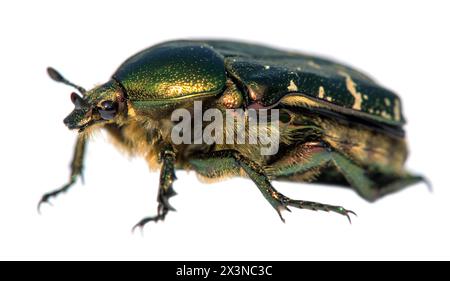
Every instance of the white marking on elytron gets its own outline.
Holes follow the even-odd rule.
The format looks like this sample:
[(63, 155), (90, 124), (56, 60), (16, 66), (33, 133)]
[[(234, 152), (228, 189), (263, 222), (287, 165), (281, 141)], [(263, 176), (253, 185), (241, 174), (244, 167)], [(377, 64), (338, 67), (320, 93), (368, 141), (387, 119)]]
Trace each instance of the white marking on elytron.
[(394, 116), (396, 121), (400, 121), (401, 120), (400, 103), (398, 99), (395, 99), (394, 102)]
[(297, 72), (298, 71), (301, 71), (302, 70), (301, 67), (296, 67)]
[(326, 98), (327, 101), (332, 102), (333, 101), (332, 97), (328, 96)]
[(288, 74), (295, 75), (298, 79), (299, 77), (299, 76), (297, 72), (294, 72), (292, 71)]
[(314, 68), (319, 69), (321, 68), (320, 65), (319, 65), (313, 61), (311, 60), (307, 62), (308, 65)]
[(389, 99), (388, 98), (384, 98), (384, 101), (386, 106), (390, 106), (390, 104), (391, 104)]
[(364, 100), (368, 100), (368, 96), (365, 94), (364, 93), (363, 98)]
[(362, 94), (356, 90), (356, 83), (352, 80), (351, 76), (345, 72), (341, 71), (338, 72), (338, 73), (346, 78), (345, 79), (347, 89), (354, 98), (354, 103), (352, 107), (353, 109), (357, 110), (361, 110), (362, 96)]
[(322, 99), (325, 97), (325, 91), (323, 87), (324, 86), (320, 86), (319, 88), (318, 97)]
[(294, 92), (298, 91), (298, 87), (297, 86), (292, 79), (291, 81), (290, 79), (290, 83), (288, 87), (287, 88), (289, 91)]
[(271, 68), (269, 67), (271, 66), (267, 65), (263, 67), (267, 70)]
[(388, 112), (384, 111), (382, 111), (381, 114), (381, 116), (387, 119), (392, 119), (392, 117)]
[(372, 114), (373, 113), (373, 109), (371, 107), (368, 111), (370, 111), (368, 112)]

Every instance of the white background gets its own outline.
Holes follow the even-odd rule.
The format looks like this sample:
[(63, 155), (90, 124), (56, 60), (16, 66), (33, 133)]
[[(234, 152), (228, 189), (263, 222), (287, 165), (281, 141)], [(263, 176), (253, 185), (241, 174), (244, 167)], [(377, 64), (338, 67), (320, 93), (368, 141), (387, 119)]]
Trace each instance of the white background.
[[(228, 1), (149, 1), (141, 2), (85, 1), (2, 1), (0, 5), (0, 95), (1, 99), (0, 178), (0, 259), (189, 259), (293, 259), (395, 259), (450, 259), (449, 201), (450, 189), (448, 120), (450, 99), (449, 85), (450, 47), (449, 41), (450, 7), (447, 1), (309, 1)], [(286, 224), (281, 223), (275, 212), (249, 180), (234, 179), (210, 185), (200, 183), (193, 173), (178, 172), (175, 188), (179, 194), (171, 201), (179, 212), (169, 214), (165, 222), (147, 225), (143, 234), (131, 232), (131, 227), (144, 216), (155, 214), (158, 173), (149, 173), (143, 159), (128, 159), (113, 148), (101, 134), (88, 147), (85, 172), (86, 185), (77, 184), (72, 190), (53, 201), (53, 206), (43, 206), (43, 215), (37, 215), (36, 204), (43, 193), (61, 186), (67, 180), (75, 135), (64, 127), (61, 120), (73, 109), (69, 96), (72, 89), (50, 81), (44, 70), (50, 65), (59, 69), (67, 78), (88, 88), (106, 81), (119, 64), (130, 55), (148, 46), (167, 39), (205, 37), (243, 39), (332, 57), (364, 70), (401, 95), (408, 123), (406, 127), (411, 151), (407, 167), (426, 176), (433, 182), (434, 192), (429, 194), (425, 185), (420, 184), (372, 204), (366, 202), (349, 189), (295, 183), (275, 182), (274, 186), (290, 197), (342, 205), (359, 213), (351, 225), (340, 215), (299, 210), (285, 214)]]

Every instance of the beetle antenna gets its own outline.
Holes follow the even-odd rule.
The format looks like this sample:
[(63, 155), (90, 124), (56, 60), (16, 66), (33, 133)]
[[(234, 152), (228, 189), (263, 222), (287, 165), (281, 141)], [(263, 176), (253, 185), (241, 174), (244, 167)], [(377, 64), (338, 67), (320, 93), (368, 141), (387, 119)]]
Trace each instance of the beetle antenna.
[(84, 95), (86, 91), (84, 88), (73, 83), (64, 78), (58, 71), (51, 67), (47, 67), (47, 72), (51, 79), (57, 82), (60, 82), (67, 85), (71, 86), (75, 88), (83, 95)]

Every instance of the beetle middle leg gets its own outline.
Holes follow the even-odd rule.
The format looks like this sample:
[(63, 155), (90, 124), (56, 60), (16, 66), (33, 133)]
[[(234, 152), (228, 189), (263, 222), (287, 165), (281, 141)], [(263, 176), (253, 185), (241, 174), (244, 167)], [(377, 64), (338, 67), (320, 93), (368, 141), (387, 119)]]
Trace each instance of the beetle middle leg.
[(157, 199), (158, 204), (157, 211), (157, 215), (149, 217), (145, 217), (134, 226), (133, 230), (138, 227), (142, 228), (146, 224), (152, 221), (157, 222), (164, 219), (169, 211), (175, 211), (175, 209), (170, 205), (169, 200), (171, 197), (177, 195), (173, 188), (173, 183), (176, 178), (174, 166), (175, 159), (176, 155), (172, 147), (168, 146), (169, 147), (164, 148), (160, 154), (160, 159), (162, 163), (160, 174), (160, 180)]
[(40, 211), (40, 208), (43, 203), (48, 203), (50, 199), (57, 196), (61, 193), (68, 191), (76, 182), (80, 176), (83, 182), (83, 176), (82, 174), (84, 158), (86, 147), (87, 141), (85, 136), (79, 133), (76, 143), (72, 161), (71, 164), (71, 172), (69, 182), (60, 188), (51, 192), (44, 194), (41, 198), (38, 204), (38, 211)]
[(327, 211), (335, 212), (345, 216), (350, 220), (349, 214), (353, 212), (340, 206), (329, 205), (315, 202), (299, 200), (294, 200), (287, 197), (276, 190), (272, 185), (263, 167), (244, 156), (237, 151), (233, 150), (224, 150), (220, 151), (215, 151), (190, 160), (189, 162), (199, 174), (208, 177), (217, 177), (226, 174), (239, 174), (241, 168), (247, 175), (257, 186), (263, 195), (275, 209), (284, 223), (284, 219), (281, 214), (282, 209), (290, 211), (288, 207), (290, 206), (303, 209)]

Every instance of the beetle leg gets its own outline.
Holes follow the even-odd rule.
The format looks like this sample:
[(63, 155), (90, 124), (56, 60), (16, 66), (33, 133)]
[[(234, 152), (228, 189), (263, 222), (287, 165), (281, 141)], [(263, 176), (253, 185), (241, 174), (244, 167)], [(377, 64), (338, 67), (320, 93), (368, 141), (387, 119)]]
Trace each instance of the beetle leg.
[(170, 205), (169, 200), (172, 197), (176, 195), (176, 193), (173, 188), (173, 183), (176, 178), (174, 166), (175, 159), (176, 155), (172, 147), (168, 146), (160, 153), (160, 159), (162, 163), (160, 174), (160, 180), (157, 199), (158, 204), (156, 216), (146, 217), (137, 223), (133, 228), (133, 230), (138, 227), (143, 228), (145, 224), (151, 221), (157, 222), (161, 220), (163, 221), (169, 211), (175, 211), (175, 209)]
[(320, 170), (330, 164), (336, 167), (337, 171), (344, 176), (345, 180), (364, 198), (369, 201), (374, 201), (378, 197), (378, 193), (373, 182), (367, 176), (365, 170), (357, 165), (345, 156), (335, 151), (322, 142), (309, 142), (294, 148), (291, 153), (266, 168), (268, 175), (272, 178), (295, 176), (300, 179), (305, 175), (304, 181), (313, 180), (316, 175), (320, 174)]
[(87, 141), (85, 136), (79, 134), (76, 143), (72, 161), (71, 164), (71, 174), (69, 180), (70, 181), (60, 188), (51, 192), (44, 194), (41, 198), (38, 204), (38, 210), (40, 213), (40, 208), (43, 203), (49, 203), (49, 199), (57, 196), (61, 193), (68, 191), (72, 185), (76, 182), (80, 176), (83, 183), (84, 181), (82, 172), (83, 168), (83, 164)]
[(332, 162), (338, 170), (345, 178), (351, 186), (355, 189), (357, 193), (365, 199), (371, 202), (375, 201), (379, 196), (374, 184), (367, 176), (365, 170), (354, 163), (349, 159), (343, 155), (337, 152), (331, 152), (332, 156)]
[(407, 187), (416, 183), (423, 182), (427, 185), (431, 192), (432, 188), (430, 182), (424, 177), (419, 175), (415, 175), (407, 174), (407, 175), (400, 178), (380, 188), (378, 194), (378, 198), (385, 196), (385, 195), (393, 193), (401, 190)]
[(335, 212), (346, 216), (350, 221), (349, 213), (355, 214), (355, 213), (342, 207), (314, 202), (298, 200), (293, 200), (285, 196), (276, 190), (271, 184), (264, 170), (260, 165), (245, 157), (235, 150), (223, 150), (206, 154), (198, 158), (190, 160), (190, 162), (199, 174), (208, 177), (220, 176), (229, 173), (238, 174), (241, 168), (257, 186), (266, 199), (278, 213), (284, 223), (284, 219), (281, 214), (282, 210), (289, 210), (288, 206), (290, 206), (303, 209), (329, 211)]
[(353, 163), (350, 159), (339, 153), (333, 151), (333, 162), (337, 168), (343, 175), (350, 184), (362, 197), (370, 202), (372, 202), (388, 194), (393, 193), (413, 184), (423, 181), (429, 185), (426, 179), (420, 176), (410, 175), (408, 174), (401, 176), (387, 184), (382, 184), (374, 182), (367, 177), (365, 170)]

